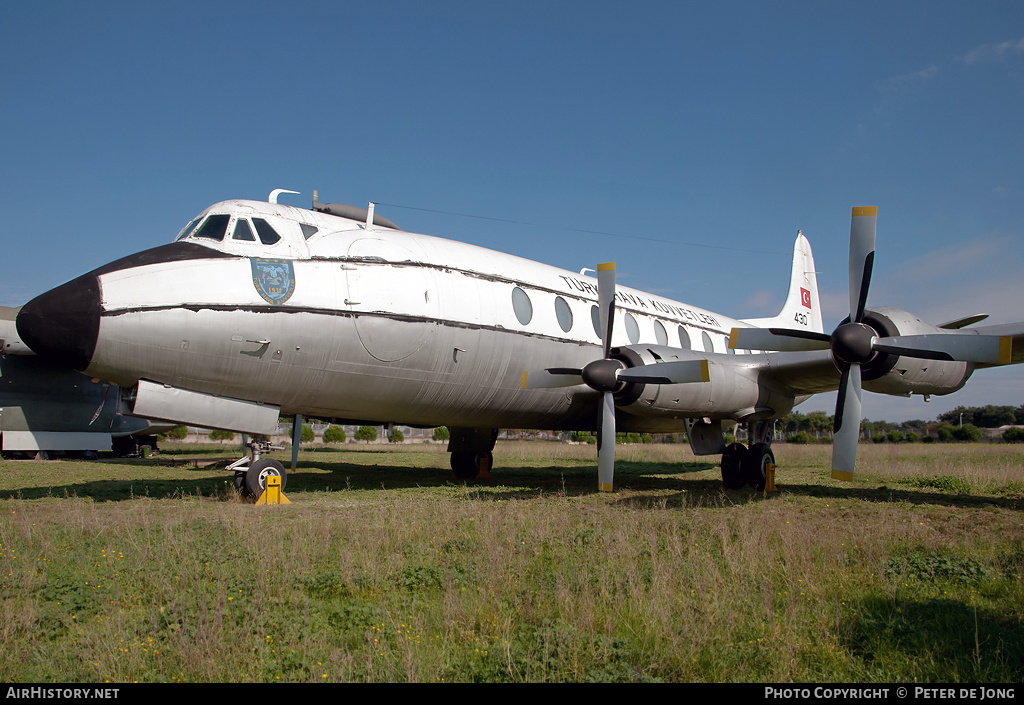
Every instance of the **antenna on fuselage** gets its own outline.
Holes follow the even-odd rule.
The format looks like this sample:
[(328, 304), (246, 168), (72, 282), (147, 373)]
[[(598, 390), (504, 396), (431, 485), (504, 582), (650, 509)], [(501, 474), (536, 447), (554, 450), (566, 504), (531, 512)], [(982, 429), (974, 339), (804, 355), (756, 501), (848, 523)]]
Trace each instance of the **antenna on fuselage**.
[(272, 204), (276, 204), (279, 202), (277, 200), (279, 195), (283, 193), (292, 194), (299, 194), (300, 192), (284, 189), (275, 189), (268, 195), (268, 202)]

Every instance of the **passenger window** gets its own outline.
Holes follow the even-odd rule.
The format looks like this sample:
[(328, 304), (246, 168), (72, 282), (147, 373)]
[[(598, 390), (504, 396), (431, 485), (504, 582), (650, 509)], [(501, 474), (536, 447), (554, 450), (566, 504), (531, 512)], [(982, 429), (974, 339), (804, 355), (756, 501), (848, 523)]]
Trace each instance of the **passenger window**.
[(516, 287), (512, 293), (512, 301), (515, 314), (520, 323), (525, 326), (532, 320), (532, 304), (528, 295), (523, 289)]
[(593, 327), (596, 335), (599, 340), (601, 339), (600, 312), (598, 305), (593, 305), (591, 309), (591, 314)]
[(702, 332), (702, 337), (704, 348), (706, 352), (714, 352), (713, 342), (709, 334), (705, 331)]
[(256, 238), (249, 223), (246, 219), (238, 219), (236, 222), (232, 237), (233, 240), (249, 241), (254, 242)]
[(261, 242), (265, 245), (271, 245), (277, 243), (281, 238), (279, 235), (266, 220), (259, 218), (253, 218), (253, 223), (255, 226)]
[(195, 233), (193, 237), (204, 238), (219, 241), (224, 239), (230, 216), (225, 214), (210, 215)]
[(573, 323), (573, 317), (572, 312), (567, 302), (561, 296), (557, 296), (555, 300), (555, 308), (556, 318), (561, 329), (565, 332), (569, 332)]
[(666, 346), (668, 343), (667, 332), (663, 324), (659, 321), (655, 320), (654, 327), (656, 341), (659, 345)]
[(299, 224), (305, 240), (309, 239), (318, 232), (318, 228), (316, 226), (310, 225), (303, 223)]
[(629, 313), (625, 313), (625, 323), (627, 336), (631, 344), (637, 344), (639, 340), (639, 326), (634, 316)]
[(688, 333), (684, 326), (680, 325), (678, 328), (678, 333), (679, 341), (681, 348), (686, 349), (691, 349), (691, 341)]

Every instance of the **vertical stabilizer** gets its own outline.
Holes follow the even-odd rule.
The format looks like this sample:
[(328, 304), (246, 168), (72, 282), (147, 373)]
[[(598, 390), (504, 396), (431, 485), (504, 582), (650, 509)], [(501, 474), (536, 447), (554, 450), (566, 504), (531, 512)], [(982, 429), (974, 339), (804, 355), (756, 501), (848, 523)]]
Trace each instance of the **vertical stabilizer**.
[(742, 322), (759, 327), (780, 327), (824, 333), (813, 256), (809, 242), (802, 232), (798, 232), (794, 247), (790, 284), (785, 304), (779, 314), (773, 318), (746, 319)]

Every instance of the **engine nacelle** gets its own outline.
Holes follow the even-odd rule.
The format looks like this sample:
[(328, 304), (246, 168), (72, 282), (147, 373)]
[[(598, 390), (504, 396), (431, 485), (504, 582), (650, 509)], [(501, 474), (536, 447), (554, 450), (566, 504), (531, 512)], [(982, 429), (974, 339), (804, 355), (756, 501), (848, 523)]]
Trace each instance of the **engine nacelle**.
[[(887, 354), (877, 354), (874, 358), (861, 366), (863, 388), (869, 391), (893, 395), (927, 394), (944, 395), (961, 389), (972, 374), (974, 367), (971, 363), (930, 360)], [(932, 325), (905, 311), (886, 307), (867, 309), (863, 322), (875, 330), (879, 337), (902, 335), (942, 334), (950, 332)]]
[(709, 384), (696, 383), (667, 385), (631, 383), (615, 394), (618, 409), (627, 413), (639, 409), (645, 428), (656, 429), (659, 419), (669, 423), (690, 417), (704, 417), (745, 421), (772, 418), (789, 412), (794, 404), (794, 398), (784, 390), (776, 388), (759, 374), (759, 365), (764, 362), (762, 355), (743, 355), (707, 354), (654, 345), (633, 345), (612, 349), (612, 357), (619, 359), (629, 367), (654, 364), (663, 361), (710, 358), (712, 364), (708, 367), (712, 379)]

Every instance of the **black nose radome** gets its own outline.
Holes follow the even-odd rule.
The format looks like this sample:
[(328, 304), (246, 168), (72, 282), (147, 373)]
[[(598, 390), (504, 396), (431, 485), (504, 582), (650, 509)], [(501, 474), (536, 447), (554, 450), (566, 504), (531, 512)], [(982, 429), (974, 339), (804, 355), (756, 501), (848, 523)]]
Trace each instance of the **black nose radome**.
[(98, 279), (93, 273), (82, 276), (37, 297), (23, 306), (17, 317), (16, 325), (20, 337), (36, 354), (53, 362), (82, 371), (89, 365), (97, 343), (101, 310)]

